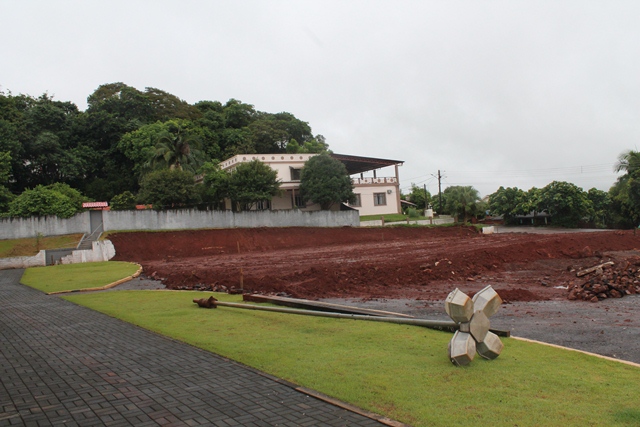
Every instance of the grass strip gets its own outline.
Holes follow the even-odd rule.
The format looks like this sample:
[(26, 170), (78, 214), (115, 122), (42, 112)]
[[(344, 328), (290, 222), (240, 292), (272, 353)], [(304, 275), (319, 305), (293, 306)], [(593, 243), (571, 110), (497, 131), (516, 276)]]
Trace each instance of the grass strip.
[(34, 256), (41, 250), (47, 249), (68, 248), (75, 248), (82, 238), (83, 234), (72, 234), (70, 235), (43, 237), (39, 237), (20, 239), (10, 239), (0, 240), (0, 258), (28, 256)]
[(66, 291), (71, 291), (104, 286), (132, 275), (140, 268), (137, 264), (127, 262), (109, 261), (103, 262), (60, 265), (30, 268), (26, 270), (21, 279), (21, 283), (47, 293)]
[[(368, 410), (416, 426), (466, 426), (470, 425), (521, 426), (559, 425), (566, 426), (631, 426), (640, 423), (637, 388), (640, 383), (640, 369), (587, 355), (527, 342), (504, 339), (505, 348), (498, 360), (486, 361), (477, 357), (470, 366), (455, 368), (447, 358), (446, 350), (451, 334), (410, 326), (252, 311), (222, 307), (210, 310), (198, 308), (191, 299), (207, 297), (212, 293), (185, 292), (122, 291), (65, 296), (68, 300), (240, 362), (281, 378)], [(220, 300), (238, 302), (241, 297), (215, 293)]]

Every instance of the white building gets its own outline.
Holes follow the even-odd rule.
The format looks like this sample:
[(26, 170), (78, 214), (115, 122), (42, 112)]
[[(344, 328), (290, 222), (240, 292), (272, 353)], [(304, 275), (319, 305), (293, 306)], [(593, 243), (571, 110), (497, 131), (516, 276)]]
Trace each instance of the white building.
[[(353, 181), (357, 201), (347, 206), (333, 206), (334, 210), (354, 208), (359, 211), (361, 215), (392, 214), (401, 213), (398, 167), (402, 165), (403, 161), (336, 154), (331, 153), (331, 156), (344, 164)], [(223, 161), (220, 165), (223, 170), (231, 171), (240, 163), (258, 160), (266, 164), (276, 171), (281, 184), (281, 194), (268, 201), (259, 204), (258, 209), (282, 210), (295, 208), (307, 211), (320, 209), (320, 205), (314, 204), (305, 205), (299, 191), (301, 170), (309, 159), (318, 154), (293, 154), (281, 153), (279, 154), (240, 154)], [(392, 168), (393, 176), (378, 177), (378, 170)]]

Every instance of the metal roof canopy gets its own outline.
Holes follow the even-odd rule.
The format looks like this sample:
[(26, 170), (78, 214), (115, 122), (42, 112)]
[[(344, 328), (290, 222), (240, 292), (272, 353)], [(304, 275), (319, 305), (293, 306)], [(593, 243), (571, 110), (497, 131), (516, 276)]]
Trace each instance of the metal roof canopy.
[(329, 155), (345, 164), (347, 170), (350, 175), (361, 173), (389, 166), (402, 165), (404, 161), (397, 160), (373, 158), (369, 157), (354, 156), (341, 154), (332, 153)]

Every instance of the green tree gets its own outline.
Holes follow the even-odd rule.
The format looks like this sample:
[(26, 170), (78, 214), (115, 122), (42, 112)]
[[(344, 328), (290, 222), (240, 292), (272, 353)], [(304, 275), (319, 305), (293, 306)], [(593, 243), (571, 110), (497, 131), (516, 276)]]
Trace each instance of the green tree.
[(10, 202), (13, 200), (14, 196), (6, 186), (8, 182), (11, 175), (11, 157), (10, 152), (0, 152), (0, 215), (8, 211)]
[(9, 181), (11, 174), (12, 170), (11, 165), (11, 155), (8, 151), (6, 152), (0, 152), (0, 185), (6, 185)]
[(624, 172), (610, 189), (609, 194), (611, 202), (611, 221), (617, 226), (627, 228), (636, 227), (640, 222), (640, 152), (630, 150), (621, 154), (615, 167), (615, 172)]
[(589, 218), (589, 221), (598, 227), (605, 228), (611, 223), (612, 215), (611, 217), (612, 201), (608, 192), (592, 188), (587, 191), (587, 197), (592, 205), (592, 213)]
[(253, 105), (249, 104), (245, 104), (238, 100), (234, 99), (230, 99), (223, 107), (223, 112), (224, 128), (234, 128), (239, 129), (248, 126), (256, 117), (257, 113)]
[(477, 204), (480, 200), (479, 194), (477, 190), (471, 186), (453, 186), (446, 188), (443, 192), (444, 202), (446, 211), (458, 217), (462, 217), (465, 223), (466, 223), (469, 217), (476, 214), (477, 210)]
[(301, 146), (296, 139), (291, 139), (286, 147), (286, 152), (291, 154), (300, 153), (321, 153), (328, 152), (328, 145), (322, 135), (316, 135), (316, 137), (304, 142)]
[(301, 176), (300, 191), (304, 201), (316, 203), (320, 205), (322, 210), (326, 210), (330, 209), (332, 205), (344, 202), (355, 202), (355, 196), (353, 189), (353, 183), (344, 164), (326, 154), (320, 154), (310, 158), (306, 163), (302, 169)]
[[(133, 169), (137, 178), (151, 169), (154, 156), (158, 155), (155, 167), (168, 167), (164, 156), (169, 153), (169, 162), (175, 166), (175, 162), (185, 155), (184, 150), (189, 150), (187, 162), (192, 163), (186, 168), (193, 171), (206, 155), (198, 149), (202, 140), (211, 140), (211, 133), (192, 121), (184, 120), (170, 120), (165, 122), (155, 122), (141, 127), (122, 136), (117, 145), (118, 150), (133, 163)], [(209, 152), (216, 153), (220, 151), (216, 144), (210, 142), (208, 146)], [(163, 151), (160, 155), (157, 151), (161, 146)]]
[(81, 209), (74, 200), (58, 189), (53, 188), (40, 185), (32, 189), (26, 190), (12, 201), (9, 205), (8, 215), (12, 217), (25, 217), (36, 216), (55, 215), (61, 218), (69, 218), (78, 213)]
[(502, 215), (504, 219), (505, 223), (510, 223), (516, 215), (526, 215), (531, 211), (532, 205), (526, 192), (516, 187), (509, 187), (505, 188), (501, 186), (498, 190), (489, 196), (489, 209), (492, 215)]
[(202, 203), (209, 207), (220, 210), (224, 209), (225, 204), (224, 200), (230, 197), (230, 174), (220, 168), (218, 160), (213, 160), (204, 164), (201, 169), (203, 177), (203, 187), (200, 191)]
[(537, 211), (545, 211), (552, 215), (552, 220), (554, 224), (566, 227), (577, 227), (580, 221), (588, 217), (592, 214), (593, 206), (585, 191), (581, 188), (571, 183), (554, 181), (541, 189), (537, 198)]
[(152, 168), (167, 167), (170, 169), (176, 169), (189, 171), (195, 173), (203, 161), (203, 156), (200, 150), (200, 144), (198, 136), (185, 134), (180, 126), (173, 132), (166, 131), (158, 136), (154, 149), (151, 156), (150, 164)]
[(632, 228), (640, 223), (640, 210), (634, 200), (638, 197), (637, 193), (632, 196), (632, 189), (630, 186), (630, 181), (635, 181), (630, 178), (627, 173), (619, 178), (609, 191), (609, 195), (611, 202), (611, 221), (614, 226), (624, 228)]
[(417, 207), (417, 209), (424, 211), (431, 203), (431, 195), (424, 187), (419, 187), (413, 183), (411, 183), (411, 191), (407, 195), (403, 196), (405, 200), (415, 204)]
[(200, 202), (195, 186), (194, 175), (190, 172), (178, 169), (159, 169), (149, 173), (142, 178), (138, 198), (141, 203), (153, 205), (153, 209), (157, 211), (171, 209), (188, 208), (192, 207)]
[(277, 172), (258, 160), (239, 164), (231, 174), (229, 181), (229, 192), (232, 203), (235, 210), (249, 210), (255, 207), (256, 203), (261, 201), (270, 200), (279, 192), (280, 183), (277, 178)]
[(202, 114), (199, 109), (174, 95), (156, 88), (147, 87), (144, 94), (149, 101), (153, 110), (153, 120), (162, 122), (174, 119), (184, 119), (193, 120), (199, 118)]
[(126, 191), (113, 197), (110, 202), (110, 206), (111, 210), (117, 211), (130, 210), (134, 210), (136, 207), (136, 200), (134, 195), (130, 191)]
[(55, 184), (48, 185), (47, 188), (58, 192), (68, 197), (71, 201), (73, 205), (78, 211), (82, 210), (82, 206), (83, 202), (92, 201), (87, 198), (81, 192), (65, 183), (53, 183)]

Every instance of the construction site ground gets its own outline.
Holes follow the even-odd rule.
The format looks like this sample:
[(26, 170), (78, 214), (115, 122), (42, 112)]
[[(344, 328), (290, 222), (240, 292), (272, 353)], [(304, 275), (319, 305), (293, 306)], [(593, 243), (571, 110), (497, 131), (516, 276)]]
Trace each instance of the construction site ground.
[(453, 289), (458, 288), (470, 295), (491, 284), (505, 302), (492, 320), (492, 327), (511, 330), (513, 335), (561, 345), (640, 363), (640, 295), (634, 294), (592, 302), (567, 299), (569, 287), (588, 280), (589, 275), (578, 278), (576, 272), (608, 261), (640, 268), (640, 234), (633, 231), (564, 232), (557, 229), (502, 228), (499, 233), (485, 235), (470, 227), (421, 228), (400, 227), (396, 228), (266, 228), (143, 233), (121, 233), (109, 236), (116, 248), (116, 259), (137, 262), (143, 266), (145, 278), (137, 279), (141, 287), (153, 287), (151, 280), (161, 281), (169, 289), (238, 290), (338, 302), (412, 314), (418, 317), (446, 320), (442, 302)]

